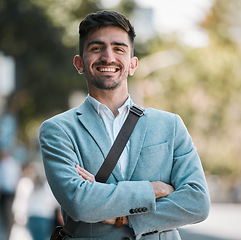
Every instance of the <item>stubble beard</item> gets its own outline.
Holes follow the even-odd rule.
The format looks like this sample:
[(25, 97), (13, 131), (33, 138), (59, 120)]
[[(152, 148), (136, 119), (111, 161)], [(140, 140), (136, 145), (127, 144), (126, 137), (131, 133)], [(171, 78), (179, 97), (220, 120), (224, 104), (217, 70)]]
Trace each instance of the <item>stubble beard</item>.
[[(117, 88), (118, 88), (119, 84), (119, 82), (113, 80), (112, 82), (111, 77), (111, 76), (106, 75), (104, 79), (102, 78), (98, 78), (90, 77), (92, 78), (87, 78), (87, 82), (93, 86), (101, 90), (113, 90)], [(106, 80), (106, 79), (108, 79), (108, 84)]]
[[(87, 69), (84, 65), (84, 70), (86, 79), (88, 84), (90, 84), (95, 87), (101, 90), (107, 90), (111, 91), (114, 90), (120, 86), (122, 81), (112, 80), (112, 76), (108, 75), (108, 73), (102, 78), (95, 76), (91, 73), (89, 69)], [(127, 73), (122, 76), (119, 77), (123, 78), (128, 77), (128, 73)], [(120, 67), (120, 69), (119, 72), (121, 69)], [(105, 65), (107, 65), (106, 63)]]

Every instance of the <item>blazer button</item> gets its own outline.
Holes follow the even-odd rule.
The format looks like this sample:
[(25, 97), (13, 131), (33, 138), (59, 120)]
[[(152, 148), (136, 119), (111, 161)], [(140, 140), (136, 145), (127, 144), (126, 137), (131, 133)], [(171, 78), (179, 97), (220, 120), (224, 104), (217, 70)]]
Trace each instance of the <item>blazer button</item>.
[(147, 212), (147, 208), (145, 207), (143, 207), (142, 210), (143, 212)]
[(143, 211), (143, 209), (142, 208), (138, 208), (138, 211), (139, 213)]
[(135, 212), (135, 210), (134, 209), (130, 209), (129, 213), (130, 212), (132, 214), (136, 213)]
[(139, 212), (137, 207), (134, 211), (134, 213), (138, 213)]

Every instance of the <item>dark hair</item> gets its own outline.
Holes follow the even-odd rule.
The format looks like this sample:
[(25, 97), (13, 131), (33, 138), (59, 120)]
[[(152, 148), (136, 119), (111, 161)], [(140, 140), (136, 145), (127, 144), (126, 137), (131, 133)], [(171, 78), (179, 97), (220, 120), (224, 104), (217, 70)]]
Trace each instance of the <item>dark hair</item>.
[(134, 39), (136, 35), (133, 27), (129, 21), (123, 14), (113, 11), (102, 10), (95, 13), (92, 13), (86, 16), (86, 18), (80, 23), (79, 28), (79, 48), (80, 54), (82, 57), (84, 43), (89, 34), (92, 30), (102, 28), (100, 27), (114, 26), (119, 27), (126, 31), (128, 34), (130, 41), (131, 42), (133, 51), (134, 51)]

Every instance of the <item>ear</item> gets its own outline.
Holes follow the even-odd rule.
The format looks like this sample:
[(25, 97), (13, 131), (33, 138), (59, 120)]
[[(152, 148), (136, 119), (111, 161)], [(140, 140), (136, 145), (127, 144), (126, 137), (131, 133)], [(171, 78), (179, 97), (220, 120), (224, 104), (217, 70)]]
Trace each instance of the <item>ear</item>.
[(78, 55), (77, 54), (74, 58), (73, 63), (79, 74), (83, 74), (84, 72), (82, 60), (80, 56)]
[(131, 60), (129, 71), (129, 75), (132, 76), (137, 68), (138, 66), (138, 58), (136, 57), (132, 57)]

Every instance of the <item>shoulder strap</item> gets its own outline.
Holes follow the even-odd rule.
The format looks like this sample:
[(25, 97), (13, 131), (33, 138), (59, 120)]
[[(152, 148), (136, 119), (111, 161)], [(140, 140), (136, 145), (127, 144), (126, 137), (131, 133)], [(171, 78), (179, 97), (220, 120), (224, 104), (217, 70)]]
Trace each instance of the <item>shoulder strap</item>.
[(126, 144), (134, 129), (137, 122), (144, 112), (145, 111), (138, 106), (134, 105), (130, 108), (129, 116), (128, 114), (128, 116), (122, 127), (113, 144), (111, 149), (108, 154), (105, 160), (97, 173), (95, 177), (96, 181), (104, 183), (106, 182), (116, 165), (121, 154), (124, 149)]
[[(105, 160), (97, 173), (95, 177), (96, 181), (104, 183), (106, 182), (116, 165), (121, 154), (124, 149), (126, 144), (134, 129), (136, 124), (141, 116), (144, 114), (144, 109), (136, 105), (133, 105), (130, 109), (130, 111), (125, 121), (110, 150)], [(73, 235), (77, 228), (80, 222), (76, 222), (70, 218), (69, 219), (65, 225), (64, 225), (62, 230), (62, 234), (64, 233), (71, 237), (73, 237)]]

